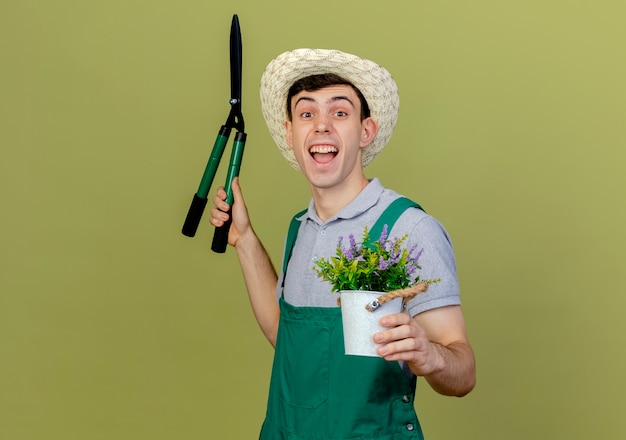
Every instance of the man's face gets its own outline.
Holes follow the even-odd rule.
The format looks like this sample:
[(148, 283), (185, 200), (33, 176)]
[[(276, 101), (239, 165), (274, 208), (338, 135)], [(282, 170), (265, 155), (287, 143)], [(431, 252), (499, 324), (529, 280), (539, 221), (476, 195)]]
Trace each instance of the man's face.
[(377, 131), (376, 123), (370, 118), (360, 121), (361, 105), (357, 94), (353, 88), (347, 85), (335, 85), (312, 92), (304, 91), (295, 95), (291, 100), (292, 121), (286, 121), (287, 142), (293, 150), (301, 169), (313, 187), (320, 188), (330, 188), (345, 184), (361, 183), (364, 178), (361, 161), (361, 149), (371, 142)]

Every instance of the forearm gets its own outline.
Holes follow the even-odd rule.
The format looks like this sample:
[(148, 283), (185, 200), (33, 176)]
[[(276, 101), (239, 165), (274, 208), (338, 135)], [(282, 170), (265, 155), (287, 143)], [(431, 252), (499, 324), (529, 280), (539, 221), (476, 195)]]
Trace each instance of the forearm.
[(275, 346), (279, 315), (279, 308), (276, 299), (276, 292), (277, 276), (268, 254), (260, 241), (251, 229), (247, 235), (240, 237), (235, 247), (254, 314), (262, 331), (271, 344)]
[(433, 342), (433, 348), (439, 357), (439, 367), (429, 374), (424, 375), (424, 377), (435, 391), (444, 395), (461, 397), (467, 394), (474, 388), (476, 379), (475, 366), (475, 359), (473, 351), (469, 343), (463, 342), (455, 342), (451, 343), (446, 346)]

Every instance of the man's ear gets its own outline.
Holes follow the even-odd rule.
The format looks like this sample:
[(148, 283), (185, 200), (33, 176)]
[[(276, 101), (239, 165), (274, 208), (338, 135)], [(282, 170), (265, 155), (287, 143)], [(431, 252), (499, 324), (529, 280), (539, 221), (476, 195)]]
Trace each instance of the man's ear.
[(289, 146), (292, 147), (292, 138), (291, 121), (287, 120), (286, 122), (285, 120), (286, 137), (286, 141)]
[(362, 121), (362, 129), (360, 143), (360, 147), (363, 148), (370, 144), (376, 135), (378, 130), (378, 126), (374, 119), (368, 117)]

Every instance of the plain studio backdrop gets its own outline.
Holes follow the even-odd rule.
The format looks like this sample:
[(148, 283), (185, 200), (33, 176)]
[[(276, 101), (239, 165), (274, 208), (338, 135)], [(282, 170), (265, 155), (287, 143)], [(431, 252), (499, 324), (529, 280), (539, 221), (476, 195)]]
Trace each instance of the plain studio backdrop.
[[(218, 130), (229, 112), (228, 38), (232, 14), (238, 13), (243, 33), (243, 107), (248, 137), (240, 178), (254, 223), (277, 266), (290, 216), (308, 205), (309, 192), (303, 178), (288, 166), (272, 142), (261, 116), (258, 92), (260, 76), (270, 58), (296, 47), (336, 48), (375, 60), (395, 75), (401, 95), (400, 119), (390, 145), (365, 172), (421, 204), (448, 227), (456, 249), (464, 310), (478, 362), (478, 387), (464, 399), (440, 397), (420, 381), (416, 404), (427, 439), (621, 439), (626, 388), (624, 296), (626, 114), (625, 5), (619, 1), (377, 1), (319, 2), (156, 0), (70, 1), (2, 1), (0, 16), (0, 438), (10, 440), (255, 439), (263, 420), (273, 352), (254, 322), (233, 249), (220, 256), (209, 251), (213, 229), (205, 218), (195, 239), (184, 237), (180, 230)], [(213, 186), (222, 185), (231, 144)]]

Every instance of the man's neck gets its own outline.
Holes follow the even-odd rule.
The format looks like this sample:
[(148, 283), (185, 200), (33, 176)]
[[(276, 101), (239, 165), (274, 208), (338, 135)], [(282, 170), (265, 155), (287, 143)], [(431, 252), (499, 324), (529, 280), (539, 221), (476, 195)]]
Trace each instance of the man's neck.
[(317, 215), (321, 221), (325, 222), (351, 203), (370, 182), (363, 175), (363, 178), (349, 184), (343, 185), (339, 187), (325, 188), (311, 188), (313, 200)]

